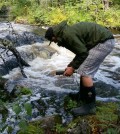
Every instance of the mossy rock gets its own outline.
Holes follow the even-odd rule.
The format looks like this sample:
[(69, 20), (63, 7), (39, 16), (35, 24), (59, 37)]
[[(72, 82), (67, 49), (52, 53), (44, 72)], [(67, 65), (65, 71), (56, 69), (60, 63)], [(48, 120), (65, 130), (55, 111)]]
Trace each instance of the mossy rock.
[(56, 134), (58, 133), (54, 133), (55, 129), (55, 126), (58, 124), (62, 124), (62, 119), (60, 115), (54, 115), (52, 116), (44, 117), (44, 118), (34, 121), (30, 122), (27, 127), (25, 131), (21, 130), (17, 133), (19, 134)]
[[(118, 109), (119, 107), (119, 103), (115, 102), (101, 102), (97, 101), (96, 104), (96, 115), (91, 115), (81, 116), (74, 118), (70, 124), (68, 125), (67, 132), (70, 134), (91, 134), (91, 133), (93, 134), (102, 133), (100, 132), (105, 133), (112, 133), (110, 134), (114, 133), (119, 134), (120, 130), (119, 128), (120, 124), (120, 117)], [(70, 103), (71, 103), (71, 99), (70, 102), (68, 103), (68, 107), (69, 107), (69, 103)], [(79, 103), (78, 106), (80, 105)]]
[(32, 93), (31, 89), (28, 88), (24, 86), (25, 87), (21, 86), (16, 86), (11, 94), (12, 96), (17, 97), (23, 95), (31, 95)]
[[(97, 134), (99, 133), (108, 134), (106, 133), (115, 134), (113, 133), (118, 134), (120, 133), (120, 117), (118, 109), (119, 109), (119, 103), (115, 102), (103, 102), (97, 101), (96, 104), (96, 115), (92, 115), (80, 116), (73, 118), (71, 122), (68, 124), (64, 125), (62, 122), (62, 117), (58, 115), (49, 116), (35, 121), (30, 122), (27, 127), (26, 131), (23, 132), (22, 130), (17, 133), (19, 134), (39, 134), (37, 133), (44, 134), (48, 134), (46, 133), (53, 134)], [(69, 99), (71, 98), (66, 98), (67, 102), (65, 106), (67, 107), (67, 104), (69, 104)], [(67, 109), (67, 112), (71, 112), (69, 110), (73, 107)], [(75, 105), (72, 106), (75, 107)], [(72, 103), (71, 101), (70, 103)], [(79, 103), (78, 105), (80, 105)]]

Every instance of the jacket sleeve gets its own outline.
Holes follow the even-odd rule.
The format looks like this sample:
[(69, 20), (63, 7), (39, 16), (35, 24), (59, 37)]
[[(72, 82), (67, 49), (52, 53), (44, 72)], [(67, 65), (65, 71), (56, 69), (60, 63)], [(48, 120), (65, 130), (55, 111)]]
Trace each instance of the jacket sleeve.
[(85, 54), (80, 55), (82, 56), (76, 55), (72, 61), (68, 64), (68, 67), (73, 67), (74, 69), (78, 69), (79, 67), (83, 62), (86, 58), (86, 54)]
[(70, 39), (69, 44), (68, 46), (67, 44), (67, 48), (75, 54), (76, 54), (76, 55), (72, 61), (68, 64), (68, 67), (73, 67), (74, 69), (78, 69), (79, 67), (87, 57), (88, 55), (88, 51), (84, 43), (84, 41), (82, 41), (77, 37), (75, 36), (74, 38), (70, 37), (73, 39)]

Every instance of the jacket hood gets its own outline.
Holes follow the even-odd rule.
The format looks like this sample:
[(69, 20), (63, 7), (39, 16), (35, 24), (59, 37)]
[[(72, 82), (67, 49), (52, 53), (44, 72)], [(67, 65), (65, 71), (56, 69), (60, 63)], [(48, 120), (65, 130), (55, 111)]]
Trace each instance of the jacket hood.
[(67, 26), (67, 21), (63, 21), (57, 25), (53, 27), (53, 32), (55, 36), (60, 37), (61, 37), (62, 33), (63, 33), (63, 29)]

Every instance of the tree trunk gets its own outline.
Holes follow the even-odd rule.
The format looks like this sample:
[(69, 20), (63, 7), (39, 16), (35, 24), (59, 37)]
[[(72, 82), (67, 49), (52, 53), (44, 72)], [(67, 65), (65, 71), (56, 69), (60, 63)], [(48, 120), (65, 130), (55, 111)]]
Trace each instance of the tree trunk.
[(109, 0), (102, 0), (102, 1), (104, 5), (104, 10), (110, 9), (109, 8)]

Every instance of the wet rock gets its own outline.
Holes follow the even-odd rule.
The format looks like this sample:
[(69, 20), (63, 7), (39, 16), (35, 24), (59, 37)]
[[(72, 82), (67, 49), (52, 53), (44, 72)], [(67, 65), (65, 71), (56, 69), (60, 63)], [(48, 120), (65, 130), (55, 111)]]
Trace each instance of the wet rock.
[(39, 110), (39, 115), (43, 117), (44, 116), (49, 115), (53, 115), (55, 113), (62, 113), (63, 111), (62, 112), (63, 108), (62, 105), (61, 105), (63, 101), (62, 96), (63, 98), (63, 94), (59, 95), (57, 93), (50, 91), (43, 91), (43, 93), (41, 93), (40, 98), (41, 99), (31, 101), (32, 106), (33, 104), (33, 109), (37, 108), (38, 112)]
[(33, 108), (37, 108), (40, 114), (40, 115), (45, 116), (45, 114), (47, 107), (45, 103), (42, 99), (38, 99), (40, 100), (32, 101), (31, 103), (33, 106)]
[(8, 74), (10, 70), (12, 70), (14, 68), (18, 67), (18, 64), (16, 59), (15, 58), (11, 58), (13, 59), (8, 60), (4, 63), (0, 65), (0, 75), (2, 76)]
[(22, 51), (20, 50), (21, 57), (27, 61), (31, 61), (38, 57), (46, 59), (50, 59), (52, 55), (56, 53), (57, 51), (54, 49), (48, 46), (36, 45), (34, 44), (30, 46), (27, 48), (28, 49), (23, 51), (22, 49)]
[(4, 89), (4, 86), (8, 79), (0, 77), (0, 89)]
[(52, 55), (57, 52), (56, 50), (48, 46), (40, 46), (42, 47), (38, 46), (32, 46), (32, 48), (31, 48), (34, 53), (34, 55), (35, 53), (37, 57), (38, 56), (42, 58), (48, 59), (51, 58)]
[(11, 98), (11, 97), (9, 93), (5, 87), (6, 87), (8, 80), (9, 79), (3, 78), (1, 76), (0, 81), (0, 99), (5, 102), (12, 99)]
[(105, 83), (101, 81), (99, 81), (95, 83), (96, 88), (96, 92), (98, 96), (103, 97), (114, 97), (118, 95), (119, 94), (119, 90), (114, 87), (111, 85)]
[(67, 89), (76, 90), (80, 91), (79, 90), (79, 86), (77, 82), (76, 82), (74, 77), (68, 78), (67, 78), (63, 76), (61, 77), (63, 78), (57, 78), (59, 79), (55, 81), (55, 86)]
[(120, 68), (117, 68), (113, 74), (112, 77), (114, 80), (119, 80), (120, 82)]
[(17, 48), (17, 46), (30, 45), (34, 43), (38, 43), (36, 42), (43, 43), (44, 41), (44, 39), (43, 38), (39, 36), (34, 34), (35, 33), (27, 32), (23, 32), (19, 33), (19, 31), (16, 31), (13, 35), (12, 33), (6, 36), (7, 39), (10, 40)]

